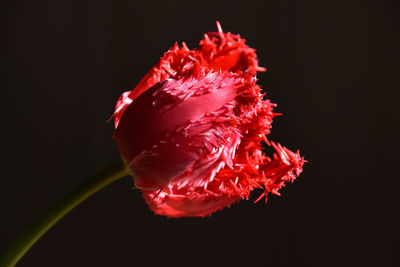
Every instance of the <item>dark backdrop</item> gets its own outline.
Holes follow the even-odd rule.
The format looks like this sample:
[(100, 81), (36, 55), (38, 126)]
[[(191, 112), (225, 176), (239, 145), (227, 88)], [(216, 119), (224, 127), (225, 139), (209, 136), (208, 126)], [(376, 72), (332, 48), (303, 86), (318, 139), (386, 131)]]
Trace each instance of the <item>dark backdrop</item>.
[(132, 88), (170, 46), (176, 41), (186, 41), (191, 48), (197, 45), (204, 32), (216, 30), (215, 21), (220, 20), (225, 30), (240, 34), (247, 39), (250, 46), (257, 48), (261, 66), (268, 67), (268, 72), (259, 75), (260, 83), (283, 116), (275, 119), (270, 139), (279, 141), (292, 149), (299, 149), (309, 162), (300, 178), (282, 190), (283, 197), (270, 196), (268, 204), (243, 201), (208, 218), (167, 219), (152, 214), (129, 178), (122, 179), (98, 193), (70, 213), (38, 242), (21, 261), (19, 266), (400, 266), (399, 174), (397, 165), (399, 152), (397, 98), (399, 70), (399, 6), (393, 1), (202, 1), (34, 1), (3, 1), (1, 11), (1, 65), (6, 69), (1, 72), (2, 116), (0, 207), (0, 254), (41, 213), (64, 194), (72, 189), (88, 176), (117, 159), (119, 154), (112, 139), (113, 125), (106, 123), (121, 92)]

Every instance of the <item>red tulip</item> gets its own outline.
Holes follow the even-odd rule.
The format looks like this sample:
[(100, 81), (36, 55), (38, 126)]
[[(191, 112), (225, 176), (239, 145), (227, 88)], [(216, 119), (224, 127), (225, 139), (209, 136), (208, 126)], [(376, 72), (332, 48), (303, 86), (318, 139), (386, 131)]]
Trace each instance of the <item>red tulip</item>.
[[(156, 214), (165, 215), (169, 217), (204, 216), (249, 196), (252, 190), (258, 188), (265, 189), (259, 199), (270, 193), (277, 194), (286, 181), (292, 181), (301, 173), (304, 160), (298, 152), (294, 153), (278, 144), (268, 142), (265, 136), (269, 134), (273, 117), (278, 115), (272, 112), (275, 105), (263, 99), (263, 95), (253, 76), (259, 71), (266, 70), (259, 67), (254, 49), (249, 48), (239, 36), (223, 32), (218, 22), (218, 33), (207, 33), (197, 49), (189, 50), (184, 43), (180, 49), (176, 43), (140, 82), (134, 90), (123, 93), (118, 102), (114, 116), (116, 128), (114, 137), (122, 155), (133, 172), (136, 186), (141, 190), (147, 203)], [(276, 152), (271, 159), (262, 152), (262, 141), (274, 148)]]

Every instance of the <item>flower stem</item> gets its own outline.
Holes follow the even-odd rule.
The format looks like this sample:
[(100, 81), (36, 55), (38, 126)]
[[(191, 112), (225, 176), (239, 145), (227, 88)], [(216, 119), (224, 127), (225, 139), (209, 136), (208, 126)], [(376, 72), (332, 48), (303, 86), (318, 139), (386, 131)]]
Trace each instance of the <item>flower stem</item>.
[(11, 246), (0, 259), (0, 267), (9, 267), (14, 266), (35, 243), (39, 238), (43, 235), (66, 214), (75, 207), (93, 194), (109, 184), (123, 177), (132, 174), (126, 166), (122, 159), (107, 167), (92, 177), (85, 181), (57, 202), (51, 207), (30, 226)]

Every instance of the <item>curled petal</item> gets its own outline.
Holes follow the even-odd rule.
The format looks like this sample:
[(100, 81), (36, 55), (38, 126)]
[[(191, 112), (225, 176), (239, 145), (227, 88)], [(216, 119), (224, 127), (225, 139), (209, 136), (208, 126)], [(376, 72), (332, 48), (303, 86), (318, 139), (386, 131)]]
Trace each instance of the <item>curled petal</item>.
[[(167, 79), (172, 77), (177, 78), (185, 76), (190, 73), (196, 77), (200, 73), (215, 71), (228, 71), (239, 74), (244, 73), (248, 73), (253, 76), (258, 72), (267, 70), (258, 66), (258, 59), (255, 50), (246, 45), (246, 41), (238, 35), (223, 32), (219, 22), (217, 22), (218, 32), (211, 32), (204, 35), (204, 39), (200, 41), (199, 49), (190, 50), (183, 41), (181, 48), (177, 43), (161, 57), (160, 61), (144, 76), (135, 88), (123, 97), (132, 101), (156, 84)], [(116, 107), (114, 114), (115, 127), (117, 127), (120, 119), (127, 106), (126, 102), (122, 102), (118, 101)]]

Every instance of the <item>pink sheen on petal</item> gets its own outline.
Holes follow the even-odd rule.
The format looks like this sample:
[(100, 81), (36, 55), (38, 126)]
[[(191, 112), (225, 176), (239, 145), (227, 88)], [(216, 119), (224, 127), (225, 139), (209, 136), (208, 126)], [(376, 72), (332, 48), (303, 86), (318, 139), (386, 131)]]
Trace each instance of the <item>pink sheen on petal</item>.
[[(144, 149), (149, 148), (165, 134), (173, 130), (179, 126), (191, 120), (196, 120), (205, 113), (211, 112), (219, 108), (234, 99), (238, 86), (232, 84), (235, 82), (234, 77), (224, 80), (228, 86), (222, 84), (223, 78), (214, 74), (209, 74), (201, 82), (193, 78), (176, 80), (167, 80), (155, 86), (144, 94), (130, 105), (127, 111), (125, 112), (115, 133), (119, 141), (124, 142), (125, 146), (130, 147), (129, 154), (123, 155), (130, 161), (138, 153)], [(144, 143), (132, 156), (132, 147), (136, 144), (140, 146), (142, 144), (137, 144), (135, 137), (150, 142), (146, 148)], [(210, 89), (210, 84), (215, 84), (221, 88), (216, 89), (214, 88)], [(215, 93), (210, 93), (210, 90), (215, 90)], [(184, 97), (181, 92), (185, 92)]]

